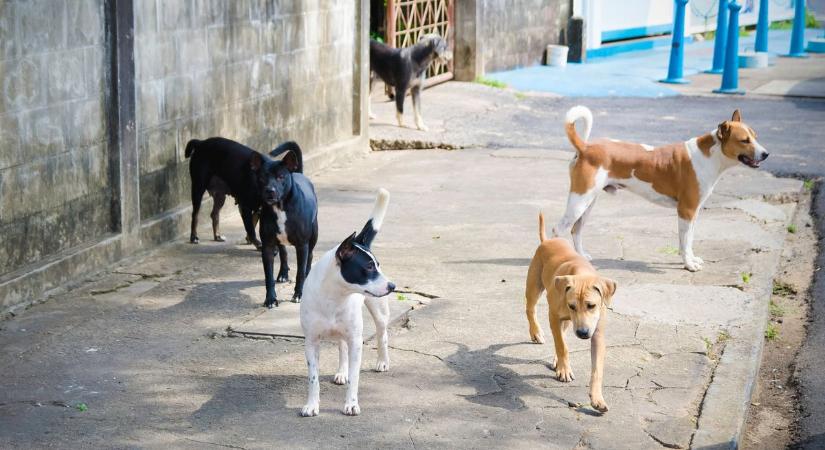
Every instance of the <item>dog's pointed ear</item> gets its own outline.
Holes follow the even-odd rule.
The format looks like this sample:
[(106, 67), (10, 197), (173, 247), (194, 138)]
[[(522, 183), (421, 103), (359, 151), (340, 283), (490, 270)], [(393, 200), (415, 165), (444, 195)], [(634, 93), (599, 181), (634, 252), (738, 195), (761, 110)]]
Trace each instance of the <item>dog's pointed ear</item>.
[(609, 306), (611, 302), (617, 288), (617, 283), (615, 280), (608, 278), (601, 278), (602, 292), (602, 299), (605, 306)]
[(340, 263), (347, 260), (353, 256), (355, 250), (353, 242), (357, 233), (354, 232), (341, 243), (336, 251), (336, 260)]
[(297, 173), (303, 173), (302, 155), (302, 151), (299, 145), (293, 141), (287, 141), (277, 147), (270, 152), (270, 156), (277, 157), (284, 153), (282, 161), (290, 172)]
[(741, 114), (739, 109), (737, 109), (733, 112), (732, 116), (731, 121), (736, 122), (741, 122)]
[(253, 172), (258, 172), (263, 164), (263, 156), (257, 152), (253, 152), (250, 158), (250, 167)]
[(558, 293), (563, 294), (568, 290), (572, 288), (572, 276), (566, 275), (564, 276), (556, 276), (554, 279), (554, 286)]

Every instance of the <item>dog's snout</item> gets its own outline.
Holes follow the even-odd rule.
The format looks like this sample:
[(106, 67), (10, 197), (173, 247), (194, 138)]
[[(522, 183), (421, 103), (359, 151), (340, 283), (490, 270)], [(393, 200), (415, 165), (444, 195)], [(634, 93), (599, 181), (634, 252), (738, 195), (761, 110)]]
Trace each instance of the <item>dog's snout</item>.
[(392, 292), (395, 290), (396, 286), (394, 283), (390, 282), (388, 282), (387, 286), (388, 292)]
[(767, 159), (770, 154), (769, 152), (765, 151), (762, 156), (761, 160), (763, 161)]
[(589, 329), (585, 328), (577, 328), (575, 332), (576, 336), (581, 339), (587, 339), (590, 337), (589, 334)]

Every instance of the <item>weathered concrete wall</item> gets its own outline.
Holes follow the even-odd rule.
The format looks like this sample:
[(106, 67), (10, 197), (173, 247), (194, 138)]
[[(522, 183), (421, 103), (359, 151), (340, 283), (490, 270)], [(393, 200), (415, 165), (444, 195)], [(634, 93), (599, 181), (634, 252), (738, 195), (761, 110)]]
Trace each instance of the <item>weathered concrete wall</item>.
[(469, 81), (488, 72), (498, 71), (533, 65), (541, 63), (547, 45), (559, 43), (563, 29), (569, 16), (569, 0), (462, 0), (455, 3), (456, 13), (456, 32), (455, 69), (456, 79)]
[(0, 168), (0, 277), (30, 264), (47, 259), (67, 249), (96, 240), (112, 231), (111, 203), (112, 194), (109, 176), (104, 87), (106, 83), (103, 0), (74, 0), (70, 1), (0, 2)]
[(369, 151), (366, 132), (368, 0), (0, 0), (0, 254), (0, 314), (38, 299), (44, 293), (118, 260), (179, 236), (188, 228), (190, 212), (188, 162), (183, 155), (185, 144), (192, 137), (226, 136), (266, 152), (287, 138), (295, 140), (305, 149), (305, 166), (309, 173), (348, 155)]
[(283, 140), (294, 139), (308, 151), (353, 136), (353, 63), (356, 2), (351, 0), (281, 1), (204, 0), (200, 1), (158, 0), (135, 0), (137, 118), (138, 144), (140, 159), (140, 209), (142, 218), (149, 219), (190, 202), (188, 166), (183, 154), (186, 142), (193, 137), (203, 138), (219, 135), (242, 142), (261, 151), (272, 149)]

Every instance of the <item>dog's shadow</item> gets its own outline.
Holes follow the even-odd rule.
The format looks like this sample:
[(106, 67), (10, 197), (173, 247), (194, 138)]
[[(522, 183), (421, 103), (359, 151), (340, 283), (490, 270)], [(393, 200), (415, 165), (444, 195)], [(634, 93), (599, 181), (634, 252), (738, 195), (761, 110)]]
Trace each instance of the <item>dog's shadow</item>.
[[(549, 390), (542, 390), (527, 382), (533, 379), (554, 380), (554, 374), (545, 360), (534, 360), (498, 355), (499, 351), (508, 347), (533, 344), (522, 343), (494, 344), (480, 350), (470, 350), (468, 346), (455, 342), (450, 342), (458, 348), (454, 353), (444, 359), (445, 363), (464, 379), (464, 384), (472, 387), (482, 393), (471, 395), (462, 395), (467, 401), (485, 406), (501, 408), (510, 411), (522, 410), (527, 408), (522, 396), (538, 396), (551, 399), (564, 406), (569, 406), (569, 402)], [(545, 374), (535, 375), (522, 375), (507, 367), (509, 365), (540, 365), (549, 371)], [(583, 407), (578, 407), (581, 413), (599, 415), (599, 413)], [(494, 382), (497, 390), (490, 392), (490, 379)]]
[(670, 269), (670, 265), (666, 265), (664, 264), (659, 267), (652, 265), (648, 261), (608, 259), (601, 258), (599, 259), (594, 259), (590, 262), (599, 270), (614, 270), (639, 273), (662, 274), (666, 273), (666, 269)]
[(447, 264), (475, 264), (498, 265), (525, 267), (529, 266), (531, 260), (527, 258), (493, 258), (489, 259), (460, 260), (444, 262)]

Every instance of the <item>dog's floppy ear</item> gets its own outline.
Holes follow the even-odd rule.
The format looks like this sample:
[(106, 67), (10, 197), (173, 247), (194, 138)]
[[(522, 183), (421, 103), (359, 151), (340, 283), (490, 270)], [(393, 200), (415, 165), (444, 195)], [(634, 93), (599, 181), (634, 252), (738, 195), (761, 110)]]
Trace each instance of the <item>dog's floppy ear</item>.
[(717, 133), (717, 137), (721, 140), (726, 140), (729, 136), (731, 131), (731, 127), (728, 121), (727, 121), (720, 123), (718, 126)]
[(253, 151), (250, 160), (250, 166), (251, 170), (255, 172), (259, 171), (264, 162), (263, 157), (260, 153)]
[(554, 279), (554, 286), (556, 290), (557, 290), (559, 294), (563, 294), (569, 289), (573, 287), (572, 280), (572, 276), (568, 275), (563, 276), (556, 276)]
[(603, 289), (602, 292), (602, 299), (605, 306), (609, 306), (612, 300), (612, 298), (617, 288), (617, 282), (613, 279), (601, 277), (600, 281)]
[(275, 157), (285, 154), (282, 161), (290, 172), (297, 173), (303, 173), (302, 155), (302, 151), (299, 145), (293, 141), (287, 141), (277, 147), (270, 152), (270, 156)]
[(336, 260), (340, 263), (347, 260), (353, 256), (355, 250), (353, 242), (357, 233), (354, 232), (341, 243), (336, 251)]
[(732, 116), (731, 121), (736, 122), (741, 122), (741, 114), (739, 109), (737, 109), (733, 112)]

